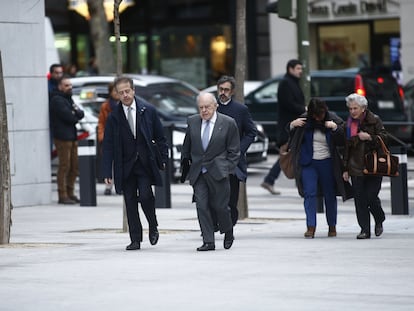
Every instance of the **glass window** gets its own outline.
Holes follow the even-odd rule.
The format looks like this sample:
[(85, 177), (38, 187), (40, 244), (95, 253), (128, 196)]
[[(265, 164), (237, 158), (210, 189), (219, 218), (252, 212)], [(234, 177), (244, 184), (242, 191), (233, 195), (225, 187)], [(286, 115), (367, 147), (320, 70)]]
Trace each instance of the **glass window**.
[(353, 25), (324, 25), (318, 27), (319, 39), (319, 69), (342, 69), (354, 67), (365, 67), (370, 65), (370, 45), (369, 24), (355, 24)]

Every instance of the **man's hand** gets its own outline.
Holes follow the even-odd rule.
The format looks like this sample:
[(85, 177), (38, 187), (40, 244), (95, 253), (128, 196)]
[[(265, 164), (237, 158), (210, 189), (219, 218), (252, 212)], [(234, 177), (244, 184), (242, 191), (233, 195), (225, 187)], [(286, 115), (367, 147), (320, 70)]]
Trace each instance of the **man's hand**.
[(106, 185), (111, 185), (112, 183), (112, 179), (110, 178), (104, 178), (104, 181)]

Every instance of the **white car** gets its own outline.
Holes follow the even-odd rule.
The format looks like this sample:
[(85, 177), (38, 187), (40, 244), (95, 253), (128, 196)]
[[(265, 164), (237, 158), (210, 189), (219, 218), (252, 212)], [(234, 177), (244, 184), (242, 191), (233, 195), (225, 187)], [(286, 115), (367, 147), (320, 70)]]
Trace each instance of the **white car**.
[[(188, 116), (198, 113), (198, 108), (196, 102), (196, 97), (199, 92), (196, 88), (185, 82), (179, 80), (161, 76), (149, 75), (126, 75), (133, 79), (135, 91), (136, 95), (145, 101), (155, 106), (166, 131), (167, 138), (171, 143), (170, 153), (171, 165), (171, 173), (173, 180), (177, 180), (181, 177), (180, 168), (181, 148), (185, 135), (186, 121)], [(76, 77), (71, 79), (73, 87), (73, 98), (82, 108), (85, 112), (85, 120), (79, 124), (81, 129), (90, 132), (88, 137), (96, 137), (96, 128), (94, 119), (88, 115), (95, 116), (97, 122), (100, 106), (102, 103), (102, 98), (108, 98), (108, 84), (114, 81), (115, 76), (98, 76)], [(84, 99), (89, 96), (88, 100)]]

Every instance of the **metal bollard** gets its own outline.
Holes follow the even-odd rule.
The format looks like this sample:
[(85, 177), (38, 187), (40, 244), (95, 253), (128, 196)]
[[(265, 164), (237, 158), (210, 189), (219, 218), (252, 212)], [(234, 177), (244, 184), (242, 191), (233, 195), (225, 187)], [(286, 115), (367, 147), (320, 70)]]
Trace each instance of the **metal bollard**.
[(391, 146), (390, 149), (391, 153), (399, 157), (399, 176), (391, 177), (391, 210), (393, 215), (409, 215), (408, 196), (407, 173), (407, 150), (405, 146)]
[(167, 139), (167, 142), (169, 146), (169, 155), (166, 167), (166, 169), (160, 172), (162, 180), (163, 186), (155, 186), (155, 208), (171, 208), (171, 178), (172, 164), (173, 166), (172, 159), (172, 155), (171, 151), (172, 147), (172, 132), (173, 126), (164, 126), (164, 132)]
[(96, 199), (96, 155), (95, 140), (80, 140), (78, 143), (79, 174), (80, 201), (80, 206), (97, 206)]

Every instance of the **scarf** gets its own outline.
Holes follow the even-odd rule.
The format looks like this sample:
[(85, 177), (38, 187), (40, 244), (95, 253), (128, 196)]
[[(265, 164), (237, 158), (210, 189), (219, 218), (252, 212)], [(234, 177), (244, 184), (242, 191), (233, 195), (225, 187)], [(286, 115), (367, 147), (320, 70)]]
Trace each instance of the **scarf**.
[(365, 111), (361, 119), (355, 119), (350, 116), (348, 117), (347, 122), (347, 132), (346, 130), (347, 137), (348, 139), (357, 135), (359, 131), (360, 125), (365, 118), (366, 114), (366, 112)]

